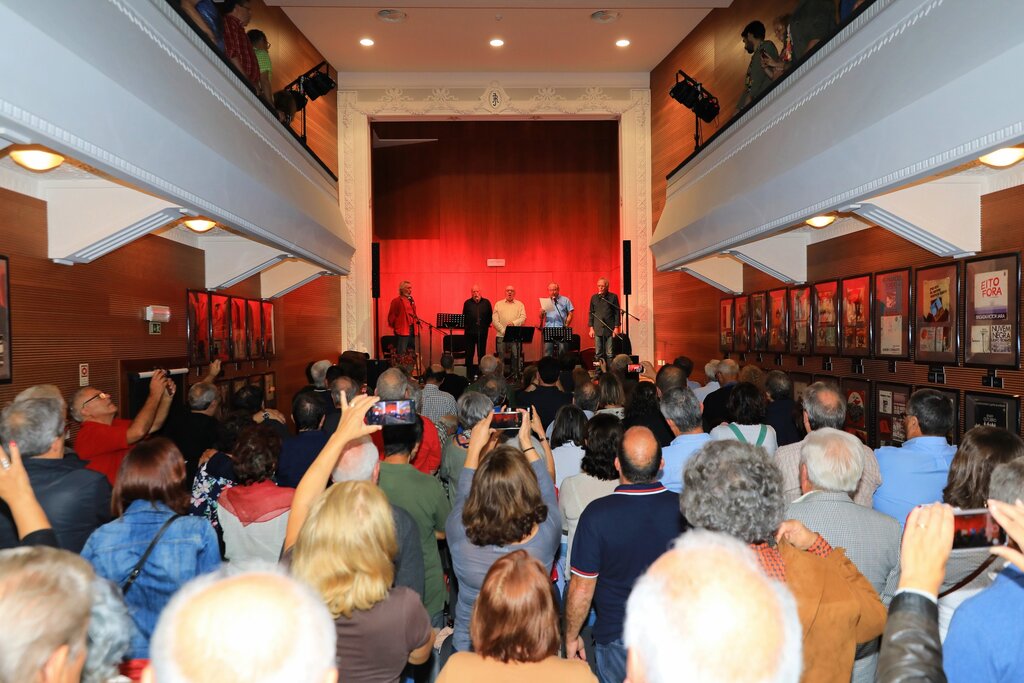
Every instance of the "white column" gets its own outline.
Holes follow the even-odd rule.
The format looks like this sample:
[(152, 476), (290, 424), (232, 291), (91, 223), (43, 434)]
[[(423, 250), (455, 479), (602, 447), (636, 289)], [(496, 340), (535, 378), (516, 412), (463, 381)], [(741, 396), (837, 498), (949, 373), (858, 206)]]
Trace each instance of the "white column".
[(343, 217), (352, 232), (351, 242), (355, 248), (349, 275), (340, 279), (342, 310), (342, 333), (343, 349), (374, 353), (371, 285), (371, 250), (372, 234), (370, 181), (371, 177), (371, 148), (368, 116), (356, 109), (357, 92), (339, 92), (339, 200)]
[(631, 240), (631, 265), (633, 277), (632, 294), (629, 299), (630, 313), (639, 317), (640, 321), (630, 320), (630, 335), (633, 351), (644, 360), (654, 360), (653, 263), (650, 251), (652, 213), (651, 208), (650, 91), (646, 89), (635, 89), (631, 91), (631, 106), (620, 116), (620, 238)]

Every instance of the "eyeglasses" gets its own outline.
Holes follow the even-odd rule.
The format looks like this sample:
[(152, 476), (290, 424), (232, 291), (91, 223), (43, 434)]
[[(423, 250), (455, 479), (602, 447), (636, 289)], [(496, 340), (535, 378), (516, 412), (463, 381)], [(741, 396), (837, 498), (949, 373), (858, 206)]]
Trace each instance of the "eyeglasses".
[(109, 399), (110, 395), (101, 391), (100, 393), (83, 402), (79, 408), (79, 412), (82, 409), (92, 401), (98, 399)]

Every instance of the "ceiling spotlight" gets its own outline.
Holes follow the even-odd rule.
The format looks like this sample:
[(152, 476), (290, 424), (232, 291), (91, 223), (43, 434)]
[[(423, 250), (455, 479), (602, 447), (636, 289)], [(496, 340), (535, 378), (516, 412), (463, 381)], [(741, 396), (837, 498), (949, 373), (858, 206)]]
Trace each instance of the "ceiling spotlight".
[(43, 172), (51, 170), (59, 166), (65, 161), (64, 157), (40, 146), (12, 146), (9, 155), (17, 164), (29, 170)]
[(627, 47), (631, 44), (630, 40), (626, 39), (620, 39), (616, 41), (615, 45), (621, 48)]
[(363, 38), (359, 40), (359, 44), (365, 47), (370, 47), (374, 45), (375, 41), (370, 38)]
[(216, 226), (216, 222), (205, 218), (198, 217), (196, 218), (186, 219), (183, 224), (191, 230), (198, 233), (204, 233), (210, 230)]
[(504, 41), (502, 39), (498, 38), (493, 38), (495, 39), (490, 40), (490, 45), (493, 47), (501, 47), (504, 45)]
[(979, 157), (979, 161), (989, 166), (1000, 168), (1013, 165), (1024, 159), (1024, 147), (1008, 147), (996, 150), (988, 154)]
[(321, 71), (317, 71), (301, 78), (300, 83), (302, 91), (309, 100), (314, 100), (328, 93), (337, 86), (335, 82), (327, 73)]
[(805, 223), (810, 226), (816, 228), (822, 228), (826, 227), (834, 222), (836, 218), (834, 215), (826, 214), (812, 217), (806, 220)]

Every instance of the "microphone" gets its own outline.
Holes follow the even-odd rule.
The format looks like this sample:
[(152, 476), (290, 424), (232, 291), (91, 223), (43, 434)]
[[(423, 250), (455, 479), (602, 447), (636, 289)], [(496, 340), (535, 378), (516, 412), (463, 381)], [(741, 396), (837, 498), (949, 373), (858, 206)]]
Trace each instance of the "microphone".
[(414, 300), (411, 294), (410, 296), (409, 294), (408, 298), (410, 302), (410, 303), (414, 303)]

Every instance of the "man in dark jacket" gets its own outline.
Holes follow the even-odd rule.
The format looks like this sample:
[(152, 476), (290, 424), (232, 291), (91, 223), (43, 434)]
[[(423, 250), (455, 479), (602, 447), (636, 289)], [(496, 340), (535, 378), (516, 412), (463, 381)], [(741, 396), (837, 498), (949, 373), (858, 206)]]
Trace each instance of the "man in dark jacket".
[(475, 376), (476, 365), (473, 358), (480, 358), (486, 354), (487, 337), (492, 320), (492, 303), (487, 299), (482, 297), (480, 285), (474, 284), (471, 291), (471, 297), (464, 302), (463, 310), (464, 322), (465, 361), (467, 369), (467, 374), (471, 377)]
[[(103, 474), (86, 469), (84, 462), (73, 455), (64, 456), (64, 433), (65, 423), (62, 400), (47, 398), (33, 398), (14, 402), (0, 414), (0, 443), (16, 442), (22, 456), (31, 486), (57, 536), (61, 548), (79, 553), (89, 536), (97, 527), (109, 521), (111, 488)], [(10, 509), (0, 502), (0, 549), (16, 547), (19, 540)]]
[(165, 432), (178, 448), (184, 457), (186, 465), (186, 485), (190, 491), (202, 454), (208, 449), (213, 448), (216, 441), (218, 424), (217, 416), (220, 408), (220, 393), (214, 384), (203, 381), (191, 386), (188, 393), (189, 413), (173, 421), (166, 427)]
[(730, 419), (726, 406), (733, 389), (736, 385), (739, 373), (739, 367), (736, 361), (731, 359), (725, 359), (719, 363), (716, 376), (721, 387), (706, 396), (703, 401), (703, 426), (705, 432), (710, 432), (713, 428)]
[(765, 422), (775, 429), (778, 447), (798, 442), (802, 439), (802, 435), (797, 429), (797, 419), (802, 419), (802, 412), (793, 398), (793, 382), (786, 373), (778, 370), (773, 370), (767, 374), (765, 386), (769, 402), (766, 411)]

